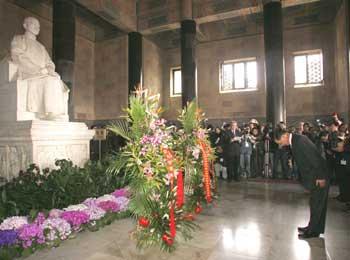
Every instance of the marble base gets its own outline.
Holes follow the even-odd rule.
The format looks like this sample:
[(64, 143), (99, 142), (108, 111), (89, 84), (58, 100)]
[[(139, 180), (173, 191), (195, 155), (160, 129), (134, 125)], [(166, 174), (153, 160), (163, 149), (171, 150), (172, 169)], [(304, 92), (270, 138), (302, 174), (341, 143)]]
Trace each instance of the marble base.
[(17, 176), (20, 170), (25, 170), (30, 163), (35, 163), (42, 169), (47, 167), (54, 168), (55, 159), (68, 159), (78, 166), (83, 166), (85, 162), (89, 159), (90, 151), (90, 141), (93, 137), (94, 131), (88, 129), (84, 123), (72, 122), (61, 122), (49, 121), (33, 120), (27, 121), (1, 123), (0, 128), (0, 176), (8, 180)]

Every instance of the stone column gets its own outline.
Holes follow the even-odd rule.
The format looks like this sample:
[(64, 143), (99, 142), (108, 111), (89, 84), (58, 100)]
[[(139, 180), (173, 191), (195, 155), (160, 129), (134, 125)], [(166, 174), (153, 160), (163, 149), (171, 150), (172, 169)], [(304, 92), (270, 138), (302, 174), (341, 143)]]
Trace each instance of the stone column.
[(183, 20), (181, 23), (181, 62), (182, 84), (182, 106), (184, 107), (188, 101), (192, 101), (196, 96), (196, 72), (195, 49), (196, 27), (196, 22), (193, 20)]
[(283, 32), (282, 9), (281, 2), (271, 1), (264, 5), (263, 11), (264, 21), (264, 33), (265, 55), (266, 81), (266, 90), (267, 94), (266, 99), (266, 121), (272, 123), (274, 127), (281, 121), (286, 122), (285, 90), (284, 72), (283, 41)]
[(138, 85), (142, 84), (142, 56), (143, 58), (142, 51), (142, 35), (138, 32), (130, 32), (128, 35), (128, 57), (129, 67), (128, 65), (129, 70), (128, 74), (129, 90), (129, 95), (133, 93), (138, 86)]
[(348, 82), (348, 117), (346, 121), (349, 123), (350, 123), (350, 103), (349, 105), (350, 99), (350, 5), (349, 0), (347, 0), (346, 2), (345, 0), (346, 14), (346, 33), (347, 51), (347, 64)]
[(76, 6), (75, 1), (67, 0), (53, 0), (53, 48), (52, 52), (53, 60), (56, 66), (56, 70), (70, 90), (69, 99), (68, 111), (70, 119), (74, 119), (73, 87), (74, 85), (74, 72), (75, 50), (75, 28), (76, 10)]

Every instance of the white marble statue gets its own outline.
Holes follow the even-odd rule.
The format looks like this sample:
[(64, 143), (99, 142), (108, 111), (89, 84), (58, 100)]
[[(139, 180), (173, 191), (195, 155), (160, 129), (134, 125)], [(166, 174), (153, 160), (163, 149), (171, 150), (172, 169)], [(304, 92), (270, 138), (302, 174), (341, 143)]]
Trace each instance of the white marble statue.
[(60, 77), (55, 71), (55, 66), (44, 46), (37, 41), (36, 37), (40, 31), (40, 25), (38, 19), (31, 17), (27, 17), (24, 21), (23, 25), (26, 32), (22, 35), (16, 35), (13, 39), (11, 45), (11, 54), (12, 62), (18, 66), (18, 80), (26, 80), (28, 83), (27, 102), (27, 111), (35, 113), (36, 119), (49, 120), (65, 120), (62, 118), (67, 118), (68, 98), (68, 89), (62, 81)]

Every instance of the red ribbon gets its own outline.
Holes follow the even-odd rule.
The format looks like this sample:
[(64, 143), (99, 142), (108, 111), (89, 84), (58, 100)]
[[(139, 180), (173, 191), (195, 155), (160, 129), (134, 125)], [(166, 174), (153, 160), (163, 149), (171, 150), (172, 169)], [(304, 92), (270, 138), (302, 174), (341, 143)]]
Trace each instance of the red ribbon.
[(205, 142), (201, 140), (199, 141), (203, 156), (203, 170), (204, 180), (204, 184), (206, 195), (206, 199), (209, 203), (212, 200), (211, 195), (210, 180), (209, 165), (208, 156)]
[(183, 178), (183, 174), (181, 170), (179, 170), (177, 178), (177, 207), (180, 208), (182, 207), (184, 199), (184, 189)]
[[(171, 190), (173, 190), (174, 184), (174, 169), (173, 165), (172, 158), (173, 157), (169, 149), (163, 147), (162, 150), (165, 155), (167, 163), (168, 169), (170, 176), (170, 182)], [(174, 205), (173, 200), (171, 200), (170, 203), (170, 225), (169, 223), (170, 230), (170, 234), (173, 239), (176, 235), (176, 227), (175, 220)]]
[(184, 198), (184, 188), (183, 177), (183, 173), (181, 167), (181, 163), (179, 159), (177, 158), (172, 150), (168, 148), (168, 151), (173, 157), (177, 161), (179, 169), (178, 171), (177, 180), (177, 193), (176, 191), (177, 197), (177, 203), (176, 201), (177, 207), (181, 208), (183, 204)]

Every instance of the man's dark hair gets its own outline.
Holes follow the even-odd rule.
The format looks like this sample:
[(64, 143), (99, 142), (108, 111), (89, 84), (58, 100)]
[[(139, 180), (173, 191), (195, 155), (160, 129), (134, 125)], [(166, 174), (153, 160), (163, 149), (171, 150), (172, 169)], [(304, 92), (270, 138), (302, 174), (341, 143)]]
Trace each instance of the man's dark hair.
[(325, 136), (329, 135), (329, 132), (325, 131), (321, 131), (319, 135), (320, 139), (321, 137), (325, 137)]
[(283, 135), (287, 133), (288, 133), (288, 131), (279, 127), (277, 127), (274, 132), (274, 139), (276, 140), (280, 140)]
[(225, 123), (227, 124), (224, 124), (224, 129), (229, 128), (231, 125), (229, 123)]

